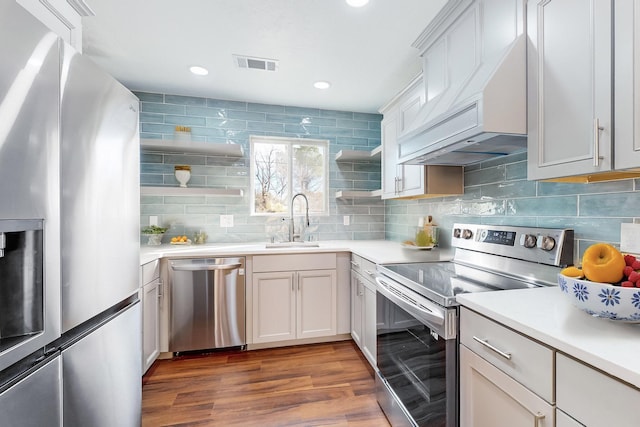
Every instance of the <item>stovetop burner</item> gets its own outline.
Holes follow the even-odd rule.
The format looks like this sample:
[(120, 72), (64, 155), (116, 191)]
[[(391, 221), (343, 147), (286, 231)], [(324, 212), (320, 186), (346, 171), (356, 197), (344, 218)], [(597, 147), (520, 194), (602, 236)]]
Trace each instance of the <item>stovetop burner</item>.
[(501, 226), (487, 226), (463, 224), (455, 224), (452, 233), (452, 244), (457, 249), (452, 262), (394, 264), (378, 266), (379, 273), (398, 282), (425, 297), (443, 306), (457, 305), (455, 296), (461, 293), (480, 292), (555, 285), (560, 266), (570, 263), (573, 255), (573, 231), (569, 230)]

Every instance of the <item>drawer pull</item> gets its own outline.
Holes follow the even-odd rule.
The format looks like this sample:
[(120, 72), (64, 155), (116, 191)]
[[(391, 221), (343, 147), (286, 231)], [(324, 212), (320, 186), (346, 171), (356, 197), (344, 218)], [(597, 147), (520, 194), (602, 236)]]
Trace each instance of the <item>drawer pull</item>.
[(368, 274), (368, 275), (373, 277), (375, 274), (375, 273), (369, 270), (365, 270), (365, 273)]
[(481, 339), (473, 335), (473, 339), (479, 343), (493, 351), (498, 354), (502, 357), (508, 360), (511, 360), (512, 354), (507, 352), (504, 352), (492, 345), (486, 340)]
[(358, 262), (354, 261), (350, 261), (352, 265), (353, 266), (357, 268), (359, 268), (360, 264)]

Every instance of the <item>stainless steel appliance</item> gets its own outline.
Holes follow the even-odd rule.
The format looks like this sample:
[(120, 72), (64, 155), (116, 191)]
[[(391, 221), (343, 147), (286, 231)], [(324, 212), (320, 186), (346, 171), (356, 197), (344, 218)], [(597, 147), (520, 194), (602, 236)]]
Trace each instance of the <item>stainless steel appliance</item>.
[(139, 161), (138, 100), (129, 91), (65, 43), (13, 1), (0, 3), (0, 117), (0, 246), (0, 409), (4, 426), (43, 425), (139, 426), (141, 419), (141, 316), (138, 298), (139, 218)]
[(458, 425), (458, 309), (455, 296), (461, 293), (495, 291), (541, 286), (555, 285), (559, 266), (571, 264), (573, 257), (573, 230), (558, 229), (462, 224), (455, 224), (452, 230), (452, 244), (455, 248), (455, 255), (451, 262), (378, 265), (377, 286), (378, 306), (385, 307), (385, 320), (377, 325), (377, 370), (376, 380), (378, 401), (393, 426), (441, 426), (452, 427)]
[(246, 347), (245, 326), (245, 285), (244, 272), (245, 260), (242, 256), (233, 258), (210, 258), (174, 259), (169, 261), (169, 292), (170, 306), (169, 351), (177, 353), (186, 351), (203, 350), (230, 347)]

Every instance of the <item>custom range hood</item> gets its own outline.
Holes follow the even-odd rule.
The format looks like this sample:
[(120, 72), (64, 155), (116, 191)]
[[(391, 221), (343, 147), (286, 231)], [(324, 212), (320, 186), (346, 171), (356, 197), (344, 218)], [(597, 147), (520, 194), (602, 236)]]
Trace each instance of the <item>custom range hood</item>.
[(404, 164), (453, 165), (462, 166), (526, 150), (526, 43), (524, 13), (525, 0), (450, 0), (412, 46), (420, 50), (423, 61), (423, 76), (426, 94), (425, 103), (399, 139), (399, 162)]

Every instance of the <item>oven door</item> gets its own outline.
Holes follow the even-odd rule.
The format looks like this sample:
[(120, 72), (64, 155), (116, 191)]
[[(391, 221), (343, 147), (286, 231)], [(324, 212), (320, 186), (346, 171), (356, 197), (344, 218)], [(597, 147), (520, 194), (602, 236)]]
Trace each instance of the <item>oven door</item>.
[(441, 318), (444, 323), (451, 322), (456, 323), (457, 308), (444, 308), (423, 300), (421, 296), (402, 286), (385, 278), (377, 278), (378, 307), (384, 307), (384, 321), (377, 324), (377, 397), (380, 405), (393, 426), (408, 426), (453, 427), (457, 426), (458, 411), (457, 406), (458, 387), (457, 370), (457, 351), (458, 345), (456, 337), (445, 339), (436, 330), (443, 331), (444, 325), (429, 322), (430, 316), (425, 317), (425, 311), (440, 311), (432, 316), (434, 320)]

